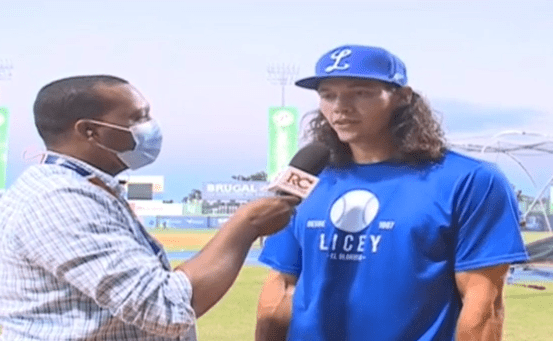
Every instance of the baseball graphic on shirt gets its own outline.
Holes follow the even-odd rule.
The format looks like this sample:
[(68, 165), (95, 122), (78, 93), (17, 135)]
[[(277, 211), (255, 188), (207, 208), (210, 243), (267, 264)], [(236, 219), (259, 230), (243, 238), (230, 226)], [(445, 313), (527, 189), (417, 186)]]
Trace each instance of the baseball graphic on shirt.
[(379, 204), (378, 200), (374, 194), (366, 190), (354, 190), (346, 193), (335, 201), (330, 210), (330, 218), (335, 227), (345, 232), (352, 233), (358, 232), (366, 228), (374, 219), (379, 209)]

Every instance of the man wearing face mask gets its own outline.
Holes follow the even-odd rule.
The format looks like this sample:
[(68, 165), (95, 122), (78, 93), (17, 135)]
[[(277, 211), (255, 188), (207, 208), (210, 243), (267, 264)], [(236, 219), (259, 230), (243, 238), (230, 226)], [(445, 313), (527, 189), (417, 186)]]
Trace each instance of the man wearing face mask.
[(154, 161), (160, 152), (162, 137), (160, 128), (149, 114), (149, 104), (137, 90), (125, 80), (111, 76), (82, 76), (62, 79), (44, 86), (39, 92), (34, 105), (35, 123), (48, 151), (41, 164), (33, 166), (24, 172), (0, 200), (0, 325), (4, 326), (0, 340), (53, 340), (68, 339), (91, 340), (196, 340), (195, 320), (215, 304), (233, 283), (254, 240), (282, 229), (288, 222), (298, 199), (291, 197), (264, 198), (242, 206), (195, 257), (171, 269), (161, 245), (148, 234), (129, 208), (122, 195), (122, 190), (115, 176), (125, 169), (137, 169)]

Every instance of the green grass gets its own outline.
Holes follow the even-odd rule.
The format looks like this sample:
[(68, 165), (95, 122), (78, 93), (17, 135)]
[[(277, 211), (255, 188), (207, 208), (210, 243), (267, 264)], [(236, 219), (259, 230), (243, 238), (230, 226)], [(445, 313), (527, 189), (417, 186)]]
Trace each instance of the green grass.
[(504, 340), (509, 341), (540, 341), (553, 340), (553, 324), (550, 322), (553, 315), (553, 283), (548, 282), (544, 283), (535, 283), (546, 286), (546, 290), (542, 291), (535, 290), (509, 285), (506, 286), (505, 293), (505, 298), (506, 314), (504, 330)]
[(214, 307), (198, 320), (198, 336), (200, 340), (225, 340), (240, 341), (253, 340), (255, 327), (257, 303), (260, 291), (269, 269), (263, 267), (247, 266), (242, 269), (234, 285), (215, 307)]
[[(263, 267), (245, 266), (242, 270), (236, 282), (223, 299), (207, 313), (198, 320), (199, 340), (237, 341), (235, 340), (246, 341), (253, 340), (254, 336), (257, 302), (262, 285), (269, 270)], [(540, 291), (509, 285), (505, 289), (505, 297), (506, 315), (504, 329), (504, 341), (545, 341), (553, 339), (553, 325), (549, 322), (553, 314), (553, 283), (538, 283), (546, 286), (546, 290)]]

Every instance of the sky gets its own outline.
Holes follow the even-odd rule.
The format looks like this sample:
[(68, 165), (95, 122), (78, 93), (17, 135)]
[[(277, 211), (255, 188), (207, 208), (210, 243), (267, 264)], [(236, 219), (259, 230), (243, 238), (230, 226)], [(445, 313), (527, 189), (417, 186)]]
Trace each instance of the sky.
[[(553, 104), (551, 100), (553, 72), (553, 0), (460, 1), (389, 0), (341, 1), (309, 0), (281, 1), (178, 1), (102, 0), (59, 1), (0, 0), (0, 60), (10, 59), (14, 67), (11, 81), (0, 81), (0, 105), (7, 106), (11, 113), (8, 165), (8, 186), (28, 166), (37, 161), (31, 157), (45, 150), (33, 124), (32, 105), (39, 88), (56, 79), (83, 74), (111, 74), (127, 79), (141, 91), (151, 104), (151, 114), (161, 125), (164, 136), (162, 152), (154, 164), (128, 174), (166, 176), (164, 199), (179, 201), (195, 188), (201, 189), (202, 182), (230, 180), (232, 175), (249, 175), (266, 169), (268, 107), (281, 105), (281, 88), (268, 81), (267, 66), (289, 64), (299, 67), (299, 78), (312, 76), (317, 59), (327, 51), (344, 44), (379, 45), (399, 56), (406, 63), (410, 86), (427, 98), (441, 118), (449, 142), (468, 141), (475, 137), (485, 137), (481, 143), (490, 143), (492, 136), (506, 130), (553, 134)], [(537, 191), (517, 164), (507, 157), (495, 154), (477, 154), (497, 163), (515, 185), (531, 195)], [(301, 114), (317, 108), (318, 100), (315, 92), (288, 85), (285, 91), (286, 104), (296, 106)], [(553, 173), (552, 156), (542, 155), (524, 161), (540, 188)]]

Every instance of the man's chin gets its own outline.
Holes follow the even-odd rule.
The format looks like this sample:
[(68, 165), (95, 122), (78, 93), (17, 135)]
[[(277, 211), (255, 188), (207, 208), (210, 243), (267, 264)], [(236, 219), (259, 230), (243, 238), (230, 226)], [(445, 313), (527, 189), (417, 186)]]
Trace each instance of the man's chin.
[(110, 171), (108, 171), (106, 172), (114, 176), (130, 168), (120, 160), (118, 158), (112, 162), (111, 163)]
[(353, 134), (338, 134), (338, 139), (343, 143), (349, 144), (350, 143), (354, 143), (359, 140), (360, 140), (358, 136)]

